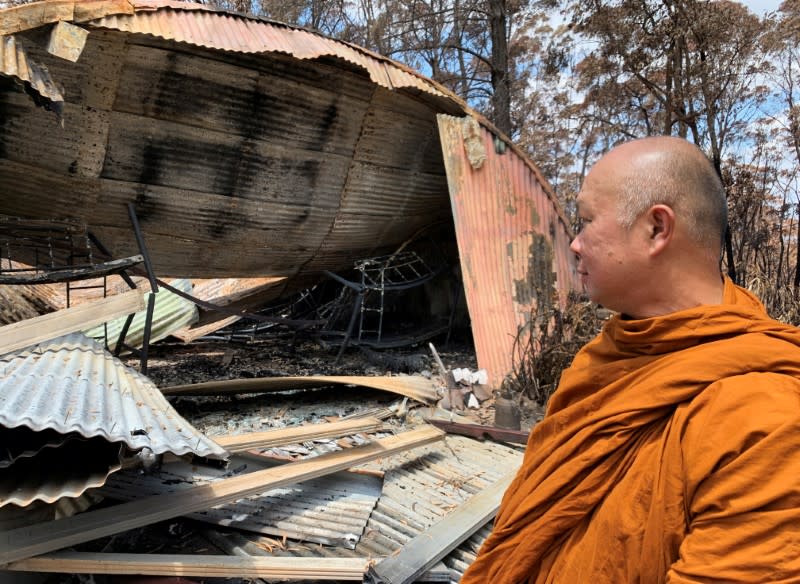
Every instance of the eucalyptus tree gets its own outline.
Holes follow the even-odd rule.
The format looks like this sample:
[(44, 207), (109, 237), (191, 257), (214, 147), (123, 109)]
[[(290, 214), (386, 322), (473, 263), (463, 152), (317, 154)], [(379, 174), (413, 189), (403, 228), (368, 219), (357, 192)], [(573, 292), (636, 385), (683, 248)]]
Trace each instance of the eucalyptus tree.
[[(601, 152), (616, 139), (656, 134), (681, 136), (690, 139), (708, 153), (718, 173), (722, 178), (724, 157), (741, 147), (741, 139), (767, 94), (758, 82), (762, 60), (758, 44), (763, 31), (761, 20), (740, 3), (726, 0), (568, 0), (572, 29), (586, 40), (586, 55), (577, 69), (584, 95), (583, 116), (593, 132), (585, 137)], [(728, 273), (735, 277), (733, 250), (729, 236), (726, 243)]]
[[(781, 172), (785, 186), (784, 197), (784, 206), (789, 195), (794, 199), (795, 214), (800, 204), (800, 196), (797, 188), (798, 178), (797, 174), (800, 167), (800, 0), (785, 0), (781, 5), (777, 14), (771, 16), (768, 21), (768, 31), (764, 39), (764, 46), (770, 58), (769, 63), (768, 76), (774, 99), (779, 103), (776, 115), (771, 118), (773, 131), (783, 148), (783, 152), (788, 153), (791, 158), (785, 161)], [(800, 255), (795, 247), (793, 277), (792, 281), (795, 298), (800, 294)], [(796, 231), (793, 237), (795, 244), (800, 240), (800, 219), (795, 218)]]

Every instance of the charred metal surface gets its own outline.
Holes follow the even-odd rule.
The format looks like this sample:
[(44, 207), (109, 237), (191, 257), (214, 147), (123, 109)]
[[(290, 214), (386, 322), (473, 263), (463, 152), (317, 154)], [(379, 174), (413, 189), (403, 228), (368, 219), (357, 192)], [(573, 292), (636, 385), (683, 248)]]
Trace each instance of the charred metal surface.
[(434, 115), (464, 111), (463, 103), (430, 81), (386, 59), (307, 31), (187, 5), (149, 2), (146, 13), (124, 14), (78, 23), (90, 33), (77, 63), (55, 58), (37, 45), (30, 51), (65, 88), (64, 127), (46, 117), (11, 86), (0, 94), (8, 119), (3, 131), (0, 176), (6, 186), (0, 212), (36, 217), (72, 217), (86, 222), (116, 257), (137, 253), (126, 219), (123, 205), (133, 202), (158, 274), (194, 277), (290, 276), (345, 268), (355, 260), (391, 250), (421, 228), (449, 216), (448, 192)]
[(515, 292), (514, 299), (520, 304), (529, 305), (533, 302), (537, 303), (541, 310), (547, 310), (552, 308), (554, 295), (557, 291), (557, 275), (553, 269), (554, 254), (551, 242), (545, 235), (538, 233), (532, 233), (532, 242), (529, 247), (528, 256), (529, 265), (525, 275), (527, 279), (519, 279), (514, 281)]
[(513, 150), (499, 155), (494, 146), (494, 136), (481, 126), (480, 133), (487, 159), (477, 170), (471, 165), (464, 144), (462, 119), (441, 115), (439, 119), (441, 141), (444, 152), (464, 283), (479, 367), (488, 370), (491, 385), (498, 387), (511, 367), (514, 340), (519, 330), (526, 326), (532, 308), (537, 305), (543, 308), (555, 301), (565, 303), (567, 292), (577, 285), (573, 256), (569, 249), (571, 232), (547, 184), (534, 166)]

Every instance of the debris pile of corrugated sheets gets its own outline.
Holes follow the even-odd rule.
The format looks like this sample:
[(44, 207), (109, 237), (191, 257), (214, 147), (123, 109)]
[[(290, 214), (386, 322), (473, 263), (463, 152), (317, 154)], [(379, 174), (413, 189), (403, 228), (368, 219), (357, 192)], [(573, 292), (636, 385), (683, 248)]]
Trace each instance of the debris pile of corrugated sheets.
[[(0, 523), (0, 562), (6, 571), (245, 578), (392, 582), (457, 581), (485, 536), (501, 495), (522, 458), (519, 447), (447, 434), (418, 418), (398, 420), (407, 405), (314, 424), (301, 424), (254, 433), (206, 437), (180, 416), (163, 394), (176, 396), (273, 391), (334, 384), (359, 385), (389, 391), (429, 406), (440, 399), (441, 391), (430, 380), (420, 376), (284, 378), (235, 380), (159, 389), (151, 381), (112, 355), (105, 347), (79, 331), (142, 306), (142, 292), (135, 291), (0, 327)], [(110, 553), (85, 551), (81, 544), (182, 516), (210, 525), (203, 533), (212, 546), (203, 554)], [(344, 447), (287, 462), (260, 455), (270, 449), (350, 436)]]

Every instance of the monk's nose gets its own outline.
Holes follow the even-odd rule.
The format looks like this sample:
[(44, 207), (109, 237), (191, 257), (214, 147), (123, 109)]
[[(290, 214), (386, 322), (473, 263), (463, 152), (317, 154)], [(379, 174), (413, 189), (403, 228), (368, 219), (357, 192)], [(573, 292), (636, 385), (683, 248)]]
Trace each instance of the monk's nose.
[(580, 248), (579, 237), (575, 237), (572, 241), (570, 245), (570, 249), (575, 255), (577, 260), (580, 256)]

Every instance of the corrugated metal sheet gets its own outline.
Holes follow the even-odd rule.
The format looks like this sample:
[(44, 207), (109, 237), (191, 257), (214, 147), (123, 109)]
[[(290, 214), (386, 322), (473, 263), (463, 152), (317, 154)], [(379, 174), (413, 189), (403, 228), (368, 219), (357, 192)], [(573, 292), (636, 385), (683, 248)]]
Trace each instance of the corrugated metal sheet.
[[(168, 336), (173, 332), (198, 321), (198, 311), (195, 304), (165, 289), (159, 289), (155, 296), (155, 303), (152, 321), (150, 343), (155, 342)], [(122, 317), (83, 332), (88, 336), (103, 342), (107, 339), (107, 345), (113, 352), (127, 317)], [(143, 342), (146, 319), (146, 311), (136, 313), (126, 334), (125, 344), (134, 347), (141, 347)], [(191, 281), (187, 279), (181, 279), (169, 283), (174, 287), (189, 294), (192, 290)], [(152, 293), (148, 292), (145, 297), (145, 305)]]
[(9, 504), (27, 506), (37, 501), (54, 502), (64, 497), (77, 497), (88, 489), (102, 485), (111, 473), (119, 470), (126, 450), (137, 451), (147, 448), (155, 454), (170, 452), (179, 455), (190, 453), (213, 458), (224, 458), (226, 454), (223, 449), (197, 431), (178, 415), (156, 387), (147, 378), (128, 368), (90, 339), (79, 333), (73, 334), (39, 344), (20, 352), (0, 356), (0, 473), (0, 507)]
[(441, 115), (438, 118), (460, 255), (465, 292), (471, 317), (473, 336), (479, 367), (488, 370), (491, 384), (497, 387), (511, 370), (514, 341), (519, 330), (527, 325), (533, 306), (547, 307), (565, 303), (568, 291), (578, 287), (573, 255), (569, 248), (571, 232), (545, 182), (533, 165), (512, 149), (501, 155), (495, 152), (492, 134), (483, 127), (479, 127), (479, 139), (487, 158), (480, 168), (473, 168), (467, 155), (462, 130), (465, 119)]
[(46, 66), (29, 57), (25, 48), (14, 35), (0, 36), (0, 73), (26, 83), (44, 99), (54, 102), (63, 102), (64, 98), (59, 87), (51, 77)]
[[(10, 115), (0, 140), (5, 155), (0, 161), (0, 177), (11, 194), (0, 203), (10, 214), (31, 216), (80, 215), (117, 257), (134, 245), (124, 204), (134, 201), (156, 271), (163, 275), (199, 276), (289, 275), (350, 267), (353, 261), (388, 251), (448, 212), (447, 190), (434, 114), (463, 112), (464, 104), (429, 80), (369, 51), (281, 24), (210, 10), (194, 4), (141, 2), (137, 15), (85, 21), (91, 33), (78, 63), (63, 62), (41, 51), (34, 53), (65, 86), (64, 128), (40, 115), (22, 96), (9, 92), (0, 96)], [(348, 64), (355, 63), (373, 72), (373, 80)], [(18, 24), (25, 24), (24, 11), (16, 10)], [(34, 25), (51, 20), (29, 17)], [(33, 145), (28, 138), (33, 133), (41, 138)]]
[(139, 0), (132, 3), (137, 11), (131, 15), (111, 15), (95, 20), (87, 21), (88, 25), (150, 35), (209, 48), (246, 53), (282, 52), (300, 59), (315, 59), (325, 56), (337, 57), (365, 69), (374, 83), (389, 89), (404, 87), (417, 89), (433, 95), (458, 100), (452, 94), (434, 82), (393, 61), (364, 49), (305, 30), (279, 23), (220, 11), (210, 11), (203, 5)]
[[(219, 506), (204, 512), (192, 514), (192, 518), (219, 525), (271, 535), (353, 549), (361, 536), (381, 491), (381, 480), (375, 477), (343, 472), (280, 489), (276, 489), (231, 504)], [(126, 471), (113, 475), (101, 490), (103, 495), (125, 501), (213, 482), (231, 474), (227, 471), (183, 463), (171, 463), (155, 473), (148, 474)], [(252, 456), (231, 458), (229, 468), (249, 472), (273, 466)]]
[[(475, 494), (490, 486), (504, 475), (518, 468), (522, 460), (522, 450), (488, 441), (482, 442), (459, 436), (447, 436), (444, 442), (389, 457), (360, 468), (385, 472), (382, 493), (359, 542), (354, 551), (339, 547), (313, 546), (289, 541), (281, 545), (250, 535), (228, 534), (232, 541), (250, 554), (261, 555), (316, 557), (357, 557), (380, 558), (391, 554), (401, 548), (403, 544), (426, 530)], [(474, 559), (475, 553), (490, 531), (488, 526), (474, 534), (442, 560), (451, 572), (451, 582), (458, 582), (465, 569)], [(256, 545), (247, 545), (248, 540)]]
[(134, 452), (147, 447), (157, 454), (171, 452), (180, 455), (192, 453), (205, 457), (225, 458), (225, 451), (186, 422), (172, 407), (152, 382), (111, 355), (95, 342), (81, 334), (75, 333), (40, 344), (18, 353), (0, 356), (0, 425), (9, 428), (24, 426), (37, 431), (51, 429), (63, 434), (75, 432), (86, 438), (101, 437), (110, 442), (124, 444)]

